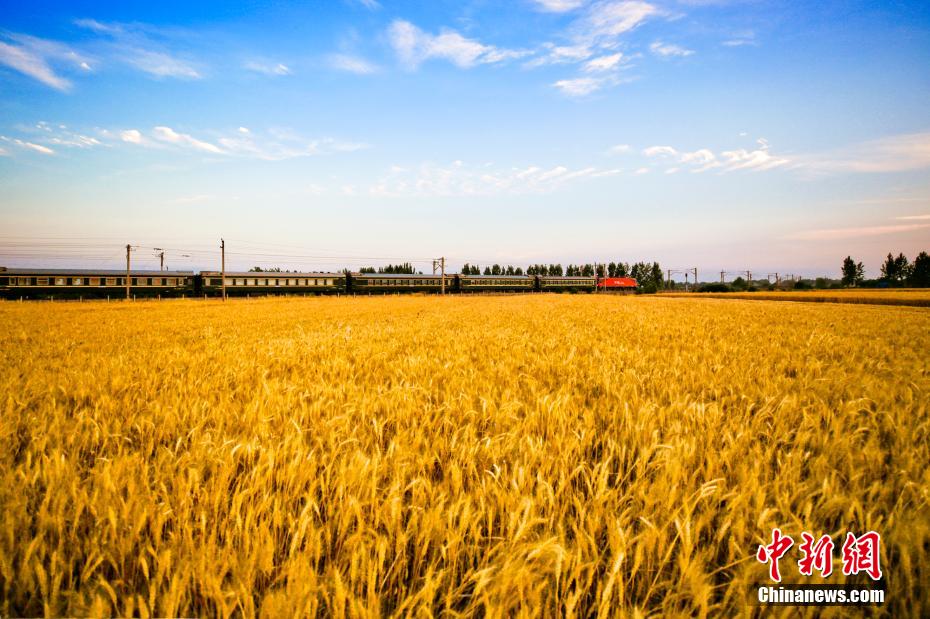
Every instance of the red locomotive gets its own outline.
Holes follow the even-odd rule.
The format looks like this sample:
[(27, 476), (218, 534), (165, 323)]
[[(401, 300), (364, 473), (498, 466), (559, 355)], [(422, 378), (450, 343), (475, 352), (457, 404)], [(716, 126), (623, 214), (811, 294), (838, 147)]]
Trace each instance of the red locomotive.
[(631, 291), (636, 289), (638, 284), (636, 279), (628, 277), (610, 277), (606, 278), (599, 278), (597, 282), (597, 288), (609, 291)]

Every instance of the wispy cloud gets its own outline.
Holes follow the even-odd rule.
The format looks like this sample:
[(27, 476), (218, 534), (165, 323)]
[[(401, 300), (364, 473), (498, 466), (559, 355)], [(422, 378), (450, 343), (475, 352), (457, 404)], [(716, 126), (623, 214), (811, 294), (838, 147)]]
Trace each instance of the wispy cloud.
[(819, 154), (807, 155), (800, 158), (799, 163), (807, 169), (818, 172), (893, 173), (930, 168), (930, 132), (897, 135), (861, 143), (846, 148)]
[(412, 70), (428, 59), (444, 59), (462, 68), (470, 68), (477, 65), (496, 63), (529, 55), (529, 51), (504, 49), (482, 43), (476, 40), (465, 37), (454, 30), (445, 29), (436, 35), (427, 33), (408, 21), (395, 20), (388, 29), (388, 37), (391, 45), (404, 65)]
[(588, 73), (599, 73), (614, 70), (623, 62), (624, 58), (622, 53), (619, 52), (614, 54), (597, 57), (584, 63), (582, 70)]
[(86, 72), (91, 71), (90, 59), (70, 47), (58, 42), (20, 34), (11, 33), (4, 36), (8, 42), (0, 41), (0, 64), (36, 80), (45, 85), (60, 91), (69, 91), (72, 87), (72, 82), (54, 69), (52, 64)]
[(549, 65), (574, 64), (585, 60), (591, 57), (594, 53), (590, 46), (586, 44), (561, 46), (548, 42), (541, 45), (541, 50), (536, 57), (525, 62), (523, 66), (529, 69)]
[(609, 48), (616, 44), (620, 36), (632, 30), (643, 23), (649, 18), (661, 14), (660, 10), (650, 3), (638, 0), (602, 0), (589, 6), (584, 16), (579, 19), (573, 26), (574, 36), (577, 41)]
[(180, 146), (189, 147), (205, 152), (216, 154), (222, 154), (223, 152), (220, 148), (213, 144), (193, 137), (189, 134), (179, 133), (169, 127), (163, 126), (158, 126), (153, 129), (152, 134), (155, 139), (163, 142)]
[(542, 11), (558, 13), (570, 11), (579, 8), (584, 4), (584, 0), (533, 0), (535, 6)]
[(804, 240), (819, 241), (840, 240), (889, 235), (930, 228), (930, 223), (925, 224), (911, 224), (889, 225), (827, 229), (810, 230), (799, 232), (785, 237), (793, 240)]
[(126, 60), (127, 63), (146, 73), (156, 77), (168, 77), (190, 79), (201, 79), (200, 73), (189, 64), (166, 53), (140, 49), (136, 49)]
[(618, 144), (609, 148), (607, 152), (614, 155), (619, 154), (626, 154), (631, 152), (631, 146), (628, 144)]
[(0, 141), (2, 141), (19, 147), (28, 150), (45, 155), (54, 155), (56, 151), (43, 145), (15, 138), (10, 138), (6, 136), (0, 136)]
[(721, 152), (719, 156), (709, 149), (704, 148), (693, 151), (681, 151), (671, 146), (661, 145), (648, 147), (643, 150), (643, 155), (650, 158), (669, 161), (677, 169), (681, 165), (686, 166), (692, 173), (699, 173), (714, 169), (723, 172), (732, 172), (742, 170), (764, 171), (786, 166), (790, 161), (786, 158), (772, 154), (767, 140), (761, 138), (757, 141), (758, 147), (752, 150), (742, 149), (729, 150)]
[(257, 61), (249, 61), (243, 64), (244, 69), (270, 76), (284, 76), (291, 75), (292, 71), (288, 66), (282, 63), (269, 63)]
[(728, 47), (734, 47), (751, 46), (757, 44), (755, 34), (755, 32), (751, 30), (745, 30), (736, 33), (731, 37), (723, 41), (721, 45)]
[(345, 54), (333, 54), (329, 56), (329, 65), (335, 69), (361, 75), (365, 75), (374, 73), (378, 70), (376, 66), (364, 59), (356, 56)]
[(650, 46), (650, 50), (652, 53), (661, 57), (686, 57), (694, 54), (694, 51), (674, 44), (668, 44), (661, 41), (655, 41)]
[(168, 48), (171, 38), (165, 32), (144, 24), (105, 23), (86, 18), (75, 20), (75, 25), (98, 34), (107, 43), (104, 47), (110, 62), (126, 64), (152, 76), (160, 78), (199, 79), (203, 76), (192, 62), (179, 56), (176, 51)]
[(604, 80), (600, 78), (586, 77), (567, 79), (559, 80), (553, 83), (553, 86), (558, 89), (564, 94), (571, 97), (582, 97), (590, 94), (600, 89), (604, 84)]
[(930, 220), (930, 214), (923, 214), (919, 215), (899, 216), (894, 219), (901, 220), (911, 221), (916, 220)]
[(459, 160), (446, 165), (426, 163), (412, 169), (396, 165), (374, 185), (369, 190), (370, 195), (391, 197), (414, 196), (459, 196), (505, 194), (547, 193), (555, 191), (571, 183), (584, 179), (593, 179), (614, 176), (620, 173), (620, 169), (589, 167), (573, 169), (563, 165), (548, 167), (534, 165), (501, 169), (489, 165), (470, 165)]
[(530, 68), (551, 64), (579, 64), (580, 75), (557, 80), (552, 85), (566, 96), (579, 98), (584, 97), (602, 89), (630, 81), (620, 77), (621, 70), (633, 66), (627, 62), (631, 58), (616, 49), (621, 46), (621, 37), (653, 17), (663, 15), (662, 11), (652, 4), (639, 0), (600, 0), (587, 6), (570, 26), (568, 35), (573, 44), (561, 46), (550, 44), (543, 46), (543, 53), (523, 66)]

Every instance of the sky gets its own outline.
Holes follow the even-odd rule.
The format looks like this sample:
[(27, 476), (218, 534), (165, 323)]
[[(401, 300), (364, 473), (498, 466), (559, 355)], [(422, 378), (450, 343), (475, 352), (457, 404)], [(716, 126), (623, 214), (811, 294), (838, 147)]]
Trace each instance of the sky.
[(464, 262), (512, 264), (657, 261), (666, 269), (699, 268), (700, 280), (731, 279), (741, 272), (837, 276), (843, 257), (853, 255), (875, 277), (886, 253), (930, 251), (930, 2), (841, 0), (550, 0), (390, 2), (382, 0), (203, 2), (0, 2), (0, 266), (125, 266), (125, 244), (134, 246), (134, 266), (155, 267), (157, 246), (171, 269), (218, 269), (220, 238), (226, 239), (228, 269), (256, 266), (323, 270), (409, 260), (428, 273), (431, 259), (445, 255), (453, 272)]

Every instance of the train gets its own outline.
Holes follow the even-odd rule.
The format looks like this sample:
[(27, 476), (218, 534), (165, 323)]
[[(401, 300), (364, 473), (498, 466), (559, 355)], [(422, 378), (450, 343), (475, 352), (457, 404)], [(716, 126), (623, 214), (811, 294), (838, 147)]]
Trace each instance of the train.
[(126, 296), (128, 276), (129, 294), (135, 297), (177, 298), (182, 297), (215, 297), (223, 295), (224, 283), (227, 296), (240, 296), (284, 294), (320, 295), (325, 294), (364, 294), (425, 293), (449, 293), (592, 292), (597, 290), (612, 292), (636, 292), (638, 285), (635, 279), (626, 277), (602, 278), (594, 277), (522, 275), (479, 275), (449, 274), (443, 275), (362, 273), (358, 272), (280, 272), (160, 271), (134, 270), (129, 272), (116, 270), (0, 268), (0, 297), (7, 299), (32, 298), (58, 299), (77, 298), (120, 298)]

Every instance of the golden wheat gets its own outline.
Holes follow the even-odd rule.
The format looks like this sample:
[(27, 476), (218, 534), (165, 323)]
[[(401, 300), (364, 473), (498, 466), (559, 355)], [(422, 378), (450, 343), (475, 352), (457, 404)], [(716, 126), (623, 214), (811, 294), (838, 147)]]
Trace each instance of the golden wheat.
[[(853, 289), (819, 290), (790, 290), (744, 292), (700, 293), (701, 298), (722, 298), (746, 300), (788, 301), (821, 302), (911, 306), (920, 307), (930, 307), (930, 289), (876, 289), (854, 288)], [(668, 292), (661, 295), (671, 297), (688, 297), (695, 293)]]
[[(766, 568), (753, 558), (775, 525), (792, 534), (879, 530), (888, 592), (884, 613), (916, 615), (928, 611), (930, 446), (930, 313), (926, 309), (633, 297), (528, 295), (506, 297), (344, 298), (60, 304), (0, 303), (4, 343), (1, 348), (0, 615), (16, 615), (515, 616), (751, 615), (753, 586), (765, 583)], [(844, 609), (806, 609), (811, 613), (844, 613)]]

